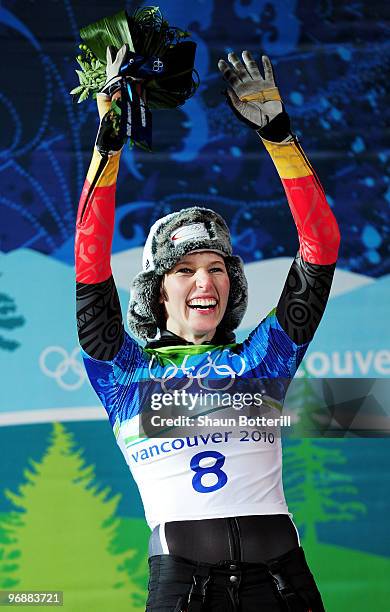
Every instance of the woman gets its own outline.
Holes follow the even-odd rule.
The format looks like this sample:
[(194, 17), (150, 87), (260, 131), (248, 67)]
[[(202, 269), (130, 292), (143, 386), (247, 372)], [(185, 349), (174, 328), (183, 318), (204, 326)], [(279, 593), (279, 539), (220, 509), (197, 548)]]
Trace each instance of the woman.
[(340, 238), (337, 223), (327, 203), (320, 183), (292, 132), (280, 98), (269, 59), (263, 56), (264, 77), (249, 52), (243, 51), (242, 63), (234, 53), (228, 55), (230, 65), (220, 59), (219, 67), (229, 86), (227, 98), (236, 116), (257, 131), (279, 172), (298, 232), (300, 248), (290, 270), (278, 304), (241, 345), (234, 342), (234, 330), (239, 324), (246, 309), (247, 289), (241, 260), (233, 255), (228, 227), (220, 216), (208, 209), (193, 206), (167, 216), (154, 223), (145, 246), (142, 272), (134, 279), (127, 321), (133, 334), (148, 341), (143, 349), (124, 331), (119, 302), (110, 267), (110, 250), (114, 223), (115, 189), (122, 140), (112, 131), (109, 111), (110, 99), (124, 83), (118, 72), (127, 53), (124, 46), (114, 58), (108, 55), (107, 82), (98, 100), (101, 125), (79, 207), (76, 238), (77, 309), (79, 337), (88, 376), (107, 411), (119, 445), (139, 487), (151, 533), (148, 611), (251, 610), (324, 610), (321, 598), (307, 564), (284, 498), (281, 474), (281, 447), (279, 439), (245, 443), (226, 432), (206, 438), (183, 436), (153, 444), (154, 440), (137, 437), (138, 416), (150, 406), (150, 395), (141, 393), (140, 388), (170, 379), (194, 379), (216, 362), (235, 379), (292, 379), (322, 317), (331, 286)]

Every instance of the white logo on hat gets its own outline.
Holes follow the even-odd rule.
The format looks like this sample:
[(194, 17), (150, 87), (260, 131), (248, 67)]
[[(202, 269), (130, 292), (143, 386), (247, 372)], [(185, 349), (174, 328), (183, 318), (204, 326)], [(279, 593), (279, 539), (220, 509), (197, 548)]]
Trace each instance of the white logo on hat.
[(205, 224), (201, 223), (197, 223), (178, 228), (172, 233), (170, 237), (175, 246), (175, 247), (184, 242), (191, 240), (212, 239), (207, 230)]

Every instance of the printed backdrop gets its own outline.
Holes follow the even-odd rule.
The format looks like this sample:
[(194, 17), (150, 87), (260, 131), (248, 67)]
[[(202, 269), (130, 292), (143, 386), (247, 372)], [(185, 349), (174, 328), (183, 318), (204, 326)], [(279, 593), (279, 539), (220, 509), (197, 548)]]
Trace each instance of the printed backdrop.
[[(0, 369), (1, 373), (0, 590), (64, 590), (64, 609), (71, 612), (143, 610), (147, 578), (146, 546), (148, 534), (138, 493), (116, 445), (105, 414), (85, 377), (78, 350), (74, 316), (73, 236), (77, 203), (98, 125), (94, 101), (74, 105), (68, 91), (77, 84), (75, 69), (79, 27), (125, 8), (116, 0), (92, 2), (77, 0), (5, 0), (0, 7), (1, 64), (0, 69), (1, 136), (0, 169)], [(162, 0), (159, 7), (170, 23), (189, 30), (198, 46), (196, 64), (201, 83), (196, 95), (180, 110), (153, 112), (154, 153), (125, 149), (119, 178), (113, 267), (124, 312), (127, 306), (129, 281), (140, 268), (141, 250), (149, 225), (162, 215), (192, 204), (208, 205), (224, 216), (231, 227), (236, 252), (244, 259), (250, 286), (250, 306), (238, 335), (241, 340), (276, 303), (298, 243), (296, 232), (278, 176), (259, 140), (230, 114), (216, 62), (230, 50), (250, 49), (258, 58), (263, 51), (273, 59), (277, 79), (295, 130), (322, 181), (342, 231), (341, 254), (329, 306), (304, 363), (305, 373), (318, 377), (390, 377), (390, 337), (388, 314), (390, 298), (388, 136), (389, 24), (384, 3), (377, 0), (222, 0), (194, 0), (190, 3)], [(287, 441), (285, 445), (285, 483), (287, 497), (328, 611), (342, 611), (348, 608), (358, 611), (389, 610), (389, 528), (390, 443), (386, 437)], [(139, 4), (128, 1), (124, 6), (131, 13)]]

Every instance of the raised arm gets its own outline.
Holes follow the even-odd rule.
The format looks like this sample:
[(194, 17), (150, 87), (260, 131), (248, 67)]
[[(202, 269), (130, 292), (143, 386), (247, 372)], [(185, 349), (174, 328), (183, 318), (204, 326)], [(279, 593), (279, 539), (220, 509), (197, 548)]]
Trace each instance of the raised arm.
[[(77, 320), (79, 341), (82, 348), (91, 357), (101, 360), (112, 360), (118, 352), (123, 342), (124, 331), (120, 304), (110, 265), (112, 239), (114, 229), (116, 184), (123, 141), (116, 132), (110, 112), (111, 98), (104, 92), (97, 96), (100, 125), (90, 165), (81, 195), (77, 215), (75, 247)], [(123, 46), (114, 60), (108, 53), (107, 83), (111, 86), (114, 80), (111, 75), (120, 67), (127, 49)]]
[(239, 119), (258, 132), (275, 165), (283, 184), (298, 233), (300, 248), (288, 274), (276, 311), (277, 319), (284, 330), (297, 345), (308, 343), (313, 337), (325, 309), (331, 287), (340, 240), (337, 222), (327, 202), (320, 182), (296, 138), (290, 131), (290, 120), (284, 108), (275, 82), (271, 63), (268, 57), (263, 56), (264, 77), (249, 52), (245, 50), (242, 55), (243, 62), (232, 52), (228, 57), (231, 66), (221, 59), (218, 66), (230, 87), (227, 92), (230, 105)]
[(329, 295), (335, 269), (340, 239), (337, 222), (327, 202), (321, 185), (298, 142), (294, 139), (290, 142), (282, 144), (263, 141), (273, 160), (283, 184), (291, 211), (297, 228), (300, 248), (290, 269), (276, 310), (276, 314), (280, 324), (296, 344), (303, 344), (311, 341), (323, 315)]

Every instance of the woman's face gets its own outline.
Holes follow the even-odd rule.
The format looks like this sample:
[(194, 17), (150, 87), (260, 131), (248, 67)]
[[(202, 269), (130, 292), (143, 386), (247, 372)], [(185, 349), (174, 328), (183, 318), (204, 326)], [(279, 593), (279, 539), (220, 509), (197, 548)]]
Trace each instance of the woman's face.
[(223, 257), (216, 253), (207, 251), (189, 254), (182, 258), (164, 277), (162, 284), (160, 302), (164, 305), (166, 316), (166, 328), (170, 331), (187, 340), (199, 344), (213, 338), (217, 327), (224, 315), (229, 297), (230, 282)]

